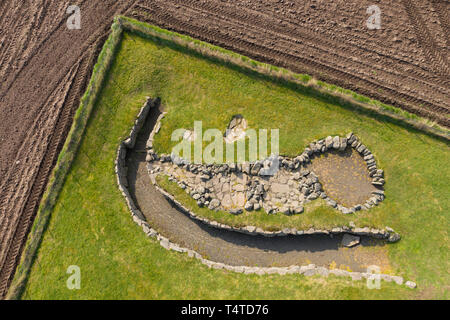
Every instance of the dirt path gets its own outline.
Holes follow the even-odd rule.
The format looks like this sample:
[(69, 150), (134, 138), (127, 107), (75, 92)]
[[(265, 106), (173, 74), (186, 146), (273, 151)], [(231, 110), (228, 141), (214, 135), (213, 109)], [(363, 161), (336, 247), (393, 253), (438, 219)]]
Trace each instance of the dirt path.
[[(291, 236), (267, 238), (268, 237), (247, 235), (236, 232), (216, 229), (191, 219), (170, 204), (152, 184), (147, 171), (145, 159), (145, 145), (159, 112), (153, 108), (146, 124), (139, 136), (134, 150), (130, 152), (127, 159), (129, 188), (136, 204), (144, 214), (150, 225), (164, 236), (183, 247), (194, 250), (211, 260), (231, 265), (241, 265), (267, 267), (276, 266), (305, 265), (311, 263), (321, 266), (329, 267), (333, 262), (338, 266), (346, 266), (355, 271), (365, 271), (368, 265), (375, 264), (385, 268), (388, 264), (382, 242), (367, 238), (362, 238), (362, 245), (354, 248), (345, 248), (340, 245), (343, 236), (336, 236), (332, 238), (328, 236)], [(373, 247), (369, 253), (367, 247)]]
[(325, 192), (328, 196), (342, 205), (348, 207), (363, 203), (373, 195), (372, 192), (378, 189), (372, 185), (370, 176), (368, 174), (367, 165), (356, 149), (348, 148), (343, 152), (330, 151), (319, 157), (315, 157), (307, 167), (310, 170), (317, 174)]

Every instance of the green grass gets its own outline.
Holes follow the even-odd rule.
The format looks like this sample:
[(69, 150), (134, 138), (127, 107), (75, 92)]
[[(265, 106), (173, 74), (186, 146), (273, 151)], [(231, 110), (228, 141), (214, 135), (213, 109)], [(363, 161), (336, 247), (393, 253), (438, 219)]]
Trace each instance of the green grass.
[(7, 298), (17, 298), (26, 282), (34, 257), (41, 242), (43, 234), (46, 228), (56, 201), (58, 196), (79, 146), (90, 115), (100, 91), (105, 81), (105, 77), (110, 67), (112, 62), (122, 35), (123, 30), (116, 21), (111, 28), (111, 33), (104, 45), (94, 66), (93, 73), (86, 90), (80, 101), (80, 105), (77, 110), (74, 117), (73, 122), (63, 147), (58, 157), (57, 162), (51, 174), (32, 227), (18, 267), (17, 267), (14, 280), (10, 287)]
[[(125, 32), (116, 57), (95, 105), (78, 152), (61, 190), (23, 293), (22, 299), (147, 299), (186, 298), (286, 299), (435, 298), (448, 298), (448, 233), (449, 221), (448, 182), (450, 173), (448, 167), (449, 149), (446, 143), (382, 117), (375, 118), (347, 107), (343, 108), (334, 102), (282, 81), (271, 81), (268, 77), (210, 60), (164, 41), (150, 41)], [(388, 246), (390, 260), (395, 273), (417, 282), (420, 288), (413, 290), (383, 282), (381, 290), (369, 290), (362, 281), (355, 282), (339, 278), (308, 278), (296, 275), (282, 276), (251, 276), (210, 269), (183, 254), (165, 251), (155, 240), (147, 238), (132, 220), (117, 186), (114, 171), (114, 158), (119, 143), (127, 134), (146, 96), (160, 97), (168, 112), (156, 141), (158, 151), (170, 150), (169, 134), (173, 129), (192, 125), (194, 120), (202, 119), (204, 128), (224, 128), (233, 114), (242, 113), (252, 128), (280, 128), (280, 151), (295, 155), (310, 141), (332, 134), (344, 134), (353, 130), (376, 155), (379, 166), (386, 170), (386, 201), (372, 212), (404, 236), (401, 242)], [(67, 268), (71, 265), (81, 266), (81, 290), (70, 291), (66, 288)]]

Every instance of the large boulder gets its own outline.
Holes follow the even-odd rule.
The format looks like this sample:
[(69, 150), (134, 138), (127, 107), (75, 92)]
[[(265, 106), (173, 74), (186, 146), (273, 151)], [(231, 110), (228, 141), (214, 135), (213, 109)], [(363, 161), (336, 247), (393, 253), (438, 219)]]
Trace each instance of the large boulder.
[(358, 236), (353, 235), (345, 233), (342, 239), (342, 240), (341, 244), (346, 247), (352, 247), (358, 245), (360, 242), (360, 237)]

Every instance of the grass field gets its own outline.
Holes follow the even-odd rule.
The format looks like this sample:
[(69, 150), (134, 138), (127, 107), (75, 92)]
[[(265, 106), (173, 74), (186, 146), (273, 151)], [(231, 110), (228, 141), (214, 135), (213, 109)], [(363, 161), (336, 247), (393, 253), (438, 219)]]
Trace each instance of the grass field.
[[(450, 155), (448, 144), (380, 117), (375, 118), (326, 100), (296, 86), (271, 80), (252, 72), (243, 72), (240, 68), (209, 60), (163, 41), (153, 41), (125, 32), (120, 48), (96, 103), (79, 150), (63, 186), (31, 271), (22, 299), (144, 299), (187, 298), (286, 299), (433, 298), (448, 298), (448, 275), (449, 185), (450, 171), (447, 164)], [(381, 290), (368, 290), (364, 282), (335, 278), (305, 277), (296, 275), (280, 276), (251, 276), (210, 269), (185, 255), (166, 251), (154, 240), (148, 238), (132, 220), (117, 186), (114, 171), (114, 158), (119, 143), (127, 134), (146, 96), (159, 97), (168, 112), (155, 144), (160, 153), (171, 151), (170, 133), (177, 128), (191, 128), (194, 120), (202, 120), (204, 128), (225, 128), (232, 115), (240, 112), (253, 128), (280, 128), (280, 152), (293, 155), (302, 151), (306, 143), (330, 135), (341, 135), (354, 131), (376, 156), (379, 167), (385, 169), (387, 199), (380, 207), (347, 220), (391, 226), (404, 237), (398, 244), (386, 246), (395, 273), (417, 282), (419, 287), (415, 290), (383, 282)], [(70, 291), (66, 288), (67, 268), (71, 265), (80, 265), (82, 276), (81, 290)], [(319, 217), (314, 223), (329, 223), (325, 219), (330, 210), (314, 209)], [(332, 223), (343, 218), (333, 216)]]

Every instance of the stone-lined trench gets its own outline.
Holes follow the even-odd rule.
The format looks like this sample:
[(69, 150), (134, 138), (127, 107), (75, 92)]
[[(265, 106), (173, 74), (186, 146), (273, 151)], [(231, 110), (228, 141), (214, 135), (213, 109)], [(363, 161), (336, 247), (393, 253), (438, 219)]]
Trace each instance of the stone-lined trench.
[[(340, 245), (344, 232), (333, 237), (322, 235), (289, 236), (269, 238), (258, 235), (248, 235), (233, 231), (216, 228), (191, 218), (166, 199), (152, 183), (146, 167), (146, 143), (160, 113), (155, 102), (150, 100), (141, 111), (129, 138), (120, 145), (116, 161), (116, 170), (119, 188), (124, 196), (135, 222), (140, 225), (148, 236), (156, 237), (164, 248), (186, 253), (212, 268), (225, 269), (236, 272), (263, 274), (280, 273), (278, 274), (297, 273), (307, 275), (320, 274), (327, 277), (329, 274), (350, 277), (356, 281), (374, 276), (365, 272), (367, 266), (374, 264), (381, 266), (388, 262), (382, 251), (383, 241), (367, 237), (362, 237), (360, 246), (353, 248), (344, 248)], [(392, 281), (403, 285), (403, 277), (381, 274), (380, 278), (386, 281)], [(354, 270), (329, 269), (329, 265), (345, 266)], [(146, 118), (150, 108), (150, 114), (147, 121), (138, 121)], [(372, 247), (369, 252), (366, 247)], [(413, 285), (410, 281), (406, 285)]]

